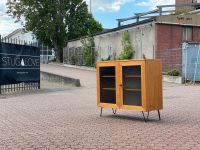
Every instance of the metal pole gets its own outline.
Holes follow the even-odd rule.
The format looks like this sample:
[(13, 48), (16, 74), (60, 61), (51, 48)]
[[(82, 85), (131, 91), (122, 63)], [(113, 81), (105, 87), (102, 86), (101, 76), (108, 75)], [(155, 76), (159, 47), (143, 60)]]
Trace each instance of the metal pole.
[(92, 13), (92, 0), (90, 0), (90, 13)]
[(44, 59), (43, 46), (43, 42), (42, 44), (42, 64), (44, 64)]
[(185, 63), (185, 84), (187, 81), (187, 44), (185, 47), (185, 60), (186, 58)]
[(140, 32), (140, 40), (141, 52), (141, 58), (143, 58), (143, 40), (142, 42), (143, 36), (142, 38), (143, 34), (143, 31), (141, 27)]
[(68, 63), (67, 61), (68, 65), (70, 63), (69, 60), (69, 47), (67, 47), (67, 51), (68, 55), (67, 54), (67, 59)]
[(93, 56), (92, 55), (92, 51), (93, 47), (91, 47), (90, 51), (91, 57), (90, 55), (91, 61), (91, 65), (92, 67)]
[(199, 61), (200, 49), (200, 43), (199, 45), (197, 57), (197, 60), (195, 64), (195, 71), (193, 80), (193, 84), (195, 84), (196, 76), (198, 65)]
[(63, 49), (63, 65), (64, 63), (64, 53), (65, 51), (63, 47)]

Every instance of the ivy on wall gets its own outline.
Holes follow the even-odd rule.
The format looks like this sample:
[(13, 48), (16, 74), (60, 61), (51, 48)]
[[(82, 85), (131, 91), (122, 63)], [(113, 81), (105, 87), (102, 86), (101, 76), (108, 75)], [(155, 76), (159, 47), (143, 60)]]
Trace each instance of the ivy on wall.
[(121, 40), (122, 44), (122, 51), (119, 55), (118, 58), (119, 60), (132, 59), (134, 56), (135, 52), (133, 47), (130, 41), (130, 39), (128, 31), (124, 31), (126, 32), (123, 32), (122, 37), (122, 42)]
[(94, 39), (90, 33), (89, 33), (87, 37), (81, 40), (82, 46), (83, 57), (83, 61), (84, 65), (94, 67), (95, 65), (95, 64), (97, 53), (95, 49), (95, 44)]

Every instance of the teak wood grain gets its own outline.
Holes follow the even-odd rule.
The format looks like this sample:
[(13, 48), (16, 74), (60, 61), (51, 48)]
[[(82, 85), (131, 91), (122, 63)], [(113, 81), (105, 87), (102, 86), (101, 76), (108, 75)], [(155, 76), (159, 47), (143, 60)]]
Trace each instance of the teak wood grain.
[[(97, 84), (97, 107), (114, 108), (128, 110), (147, 111), (145, 112), (150, 111), (163, 109), (163, 105), (162, 84), (162, 66), (161, 61), (156, 59), (152, 60), (150, 59), (146, 59), (148, 60), (136, 60), (114, 61), (103, 61), (97, 62), (96, 68)], [(122, 68), (128, 66), (140, 66), (141, 70), (141, 75), (128, 75), (124, 77), (127, 78), (141, 78), (141, 89), (133, 89), (127, 88), (127, 91), (132, 92), (136, 91), (137, 92), (141, 92), (141, 106), (128, 105), (122, 104), (124, 103), (123, 88), (123, 70)], [(111, 103), (102, 103), (101, 100), (101, 85), (101, 78), (110, 78), (114, 76), (108, 75), (107, 75), (100, 77), (100, 68), (103, 67), (115, 67), (115, 91), (111, 88), (106, 88), (112, 92), (114, 91), (116, 95), (116, 102), (115, 104)]]

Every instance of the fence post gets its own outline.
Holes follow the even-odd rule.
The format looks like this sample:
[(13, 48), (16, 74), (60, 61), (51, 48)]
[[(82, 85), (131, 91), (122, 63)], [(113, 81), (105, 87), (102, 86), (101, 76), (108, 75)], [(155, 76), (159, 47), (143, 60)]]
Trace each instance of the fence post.
[(63, 65), (64, 63), (64, 47), (63, 49)]
[[(0, 44), (1, 42), (1, 33), (0, 35)], [(1, 84), (0, 86), (0, 95), (1, 93)]]
[(196, 76), (198, 65), (199, 61), (200, 49), (200, 44), (198, 50), (197, 59), (195, 65), (195, 69), (193, 81), (193, 84), (195, 84)]
[(41, 87), (40, 84), (41, 82), (39, 80), (38, 85), (38, 89), (42, 88)]

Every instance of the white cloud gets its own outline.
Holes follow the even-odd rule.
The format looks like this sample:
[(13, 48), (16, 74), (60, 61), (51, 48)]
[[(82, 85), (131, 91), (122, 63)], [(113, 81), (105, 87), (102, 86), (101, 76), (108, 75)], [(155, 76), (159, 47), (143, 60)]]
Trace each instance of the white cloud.
[(146, 6), (150, 8), (150, 9), (154, 9), (157, 7), (155, 6), (162, 5), (175, 4), (175, 0), (146, 0), (148, 1), (143, 1), (136, 4), (139, 6)]
[(6, 14), (6, 0), (0, 0), (0, 35), (6, 36), (7, 35), (13, 31), (17, 29), (23, 27), (19, 24), (21, 23), (14, 23), (14, 19)]
[[(92, 9), (93, 13), (95, 11), (112, 12), (116, 12), (120, 10), (121, 6), (129, 2), (132, 2), (136, 0), (91, 0), (92, 5)], [(90, 5), (90, 0), (86, 0), (87, 4)]]

